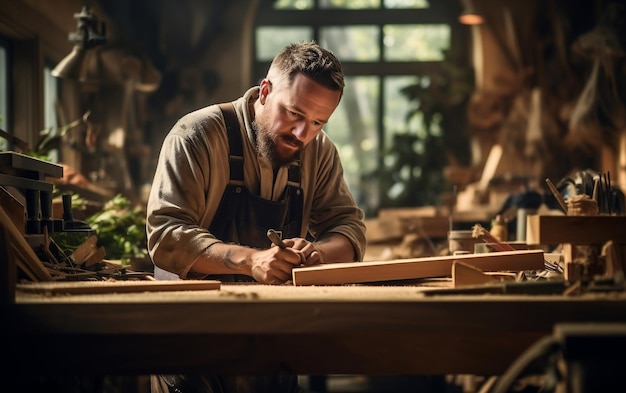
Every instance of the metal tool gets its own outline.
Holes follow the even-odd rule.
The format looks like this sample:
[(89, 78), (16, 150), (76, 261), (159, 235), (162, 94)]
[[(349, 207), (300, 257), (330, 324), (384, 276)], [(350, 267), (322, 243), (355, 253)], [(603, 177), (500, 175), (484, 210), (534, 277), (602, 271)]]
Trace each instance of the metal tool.
[(281, 248), (282, 249), (286, 249), (287, 245), (282, 241), (281, 237), (278, 233), (278, 232), (273, 229), (269, 229), (267, 232), (267, 236), (270, 241), (275, 245)]

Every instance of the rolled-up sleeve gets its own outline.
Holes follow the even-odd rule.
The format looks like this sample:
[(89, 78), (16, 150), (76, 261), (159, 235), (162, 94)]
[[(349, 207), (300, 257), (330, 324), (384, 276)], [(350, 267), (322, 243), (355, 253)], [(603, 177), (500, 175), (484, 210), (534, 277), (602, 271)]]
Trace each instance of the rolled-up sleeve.
[[(207, 230), (213, 217), (211, 213), (219, 203), (224, 185), (224, 179), (212, 179), (211, 168), (224, 152), (209, 151), (209, 141), (211, 137), (219, 139), (221, 132), (211, 131), (223, 128), (219, 119), (206, 113), (195, 113), (180, 120), (165, 138), (160, 153), (147, 205), (147, 216), (146, 225), (148, 250), (153, 263), (160, 268), (178, 274), (182, 279), (186, 277), (194, 261), (207, 247), (219, 241)], [(217, 146), (223, 146), (225, 142), (218, 140)], [(207, 185), (213, 184), (211, 194)], [(189, 129), (196, 126), (200, 129)]]
[(352, 244), (354, 248), (356, 261), (361, 261), (364, 256), (366, 244), (366, 228), (364, 222), (364, 213), (358, 206), (345, 180), (342, 165), (336, 148), (330, 139), (325, 134), (321, 134), (315, 151), (306, 152), (317, 155), (317, 163), (314, 167), (315, 175), (311, 177), (312, 198), (310, 202), (310, 224), (311, 232), (318, 238), (323, 238), (329, 234), (337, 233), (346, 237)]

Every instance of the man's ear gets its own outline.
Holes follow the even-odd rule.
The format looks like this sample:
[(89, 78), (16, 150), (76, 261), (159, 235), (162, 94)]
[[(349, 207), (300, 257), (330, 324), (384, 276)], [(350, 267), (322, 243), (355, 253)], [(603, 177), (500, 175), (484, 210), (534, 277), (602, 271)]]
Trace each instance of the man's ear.
[(261, 81), (259, 91), (259, 99), (262, 104), (265, 104), (266, 99), (271, 90), (272, 86), (271, 82), (266, 78)]

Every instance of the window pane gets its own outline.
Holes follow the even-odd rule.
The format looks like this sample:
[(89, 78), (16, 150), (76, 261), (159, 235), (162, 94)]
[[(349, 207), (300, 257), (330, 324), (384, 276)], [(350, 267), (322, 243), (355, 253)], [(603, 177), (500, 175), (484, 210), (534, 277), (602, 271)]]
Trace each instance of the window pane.
[(320, 8), (325, 9), (371, 9), (380, 8), (381, 4), (381, 0), (320, 0)]
[(384, 0), (384, 4), (385, 8), (393, 9), (396, 8), (400, 9), (405, 8), (420, 9), (429, 8), (429, 0)]
[[(8, 63), (6, 47), (0, 46), (0, 128), (11, 134), (9, 127), (8, 104), (8, 90), (9, 90), (7, 74), (8, 74)], [(5, 138), (0, 137), (0, 151), (5, 151), (9, 149), (8, 142)]]
[(377, 103), (379, 99), (379, 77), (346, 77), (346, 87), (342, 100), (325, 128), (331, 138), (338, 148), (344, 169), (344, 176), (359, 205), (367, 212), (375, 211), (378, 204), (377, 197), (378, 193), (376, 185), (369, 180), (377, 167), (378, 161), (378, 138), (377, 131), (378, 118)]
[(425, 128), (423, 112), (417, 110), (420, 106), (416, 100), (409, 100), (400, 90), (413, 85), (427, 85), (431, 82), (428, 77), (406, 76), (388, 77), (384, 78), (385, 143), (381, 181), (381, 206), (417, 206), (436, 205), (440, 203), (439, 196), (443, 193), (447, 186), (443, 173), (443, 169), (446, 164), (446, 151), (437, 125), (430, 124), (430, 132)]
[(313, 8), (314, 0), (275, 0), (274, 5), (273, 4), (274, 9), (283, 9), (302, 10), (311, 9)]
[(388, 149), (391, 145), (395, 133), (413, 133), (418, 134), (423, 132), (423, 128), (419, 120), (419, 116), (413, 116), (410, 122), (407, 122), (407, 116), (414, 106), (407, 99), (401, 92), (402, 88), (419, 83), (418, 76), (390, 76), (384, 78), (384, 113), (385, 147)]
[(376, 61), (380, 59), (379, 38), (379, 28), (376, 26), (348, 26), (344, 27), (326, 27), (320, 29), (320, 44), (326, 47), (330, 50), (342, 61)]
[(387, 25), (383, 26), (385, 53), (385, 60), (390, 61), (440, 61), (444, 60), (444, 52), (449, 48), (450, 42), (450, 29), (448, 25), (442, 24), (434, 25)]
[[(50, 136), (55, 136), (59, 135), (59, 126), (57, 119), (55, 106), (58, 94), (58, 79), (52, 76), (50, 67), (44, 67), (44, 128), (50, 131)], [(59, 149), (53, 149), (48, 154), (48, 158), (53, 162), (59, 162)]]
[(256, 56), (257, 60), (262, 61), (272, 60), (277, 53), (290, 43), (297, 42), (309, 41), (313, 39), (313, 31), (311, 27), (295, 27), (273, 26), (265, 26), (256, 28)]

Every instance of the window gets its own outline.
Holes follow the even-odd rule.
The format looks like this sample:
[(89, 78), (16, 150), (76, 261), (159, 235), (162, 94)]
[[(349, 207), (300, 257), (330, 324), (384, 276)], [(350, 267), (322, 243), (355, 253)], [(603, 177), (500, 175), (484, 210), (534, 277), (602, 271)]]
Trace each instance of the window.
[[(445, 154), (436, 151), (435, 147), (441, 147), (442, 129), (440, 117), (424, 111), (428, 104), (423, 96), (414, 95), (415, 87), (427, 89), (441, 78), (433, 77), (443, 69), (452, 50), (463, 51), (467, 46), (466, 37), (457, 32), (462, 27), (455, 22), (461, 8), (456, 0), (266, 0), (261, 3), (256, 21), (254, 78), (258, 81), (264, 77), (272, 57), (288, 43), (315, 40), (335, 53), (342, 62), (346, 76), (346, 88), (342, 101), (325, 128), (337, 146), (344, 166), (345, 177), (359, 204), (365, 211), (367, 216), (374, 216), (381, 207), (430, 205), (438, 203), (438, 199), (445, 186), (442, 174)], [(424, 158), (429, 155), (438, 155), (438, 160)]]
[[(7, 49), (5, 45), (0, 45), (0, 129), (10, 133), (10, 129), (8, 125), (10, 120), (9, 115), (8, 101), (9, 97), (8, 74), (8, 68)], [(0, 151), (4, 151), (8, 150), (9, 146), (7, 139), (0, 136)]]
[[(59, 125), (57, 120), (56, 109), (58, 93), (58, 79), (51, 74), (52, 68), (46, 65), (43, 72), (44, 100), (44, 129), (50, 138), (58, 138), (60, 135)], [(59, 147), (56, 146), (47, 152), (48, 158), (51, 162), (58, 163), (60, 158), (59, 155)]]

